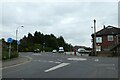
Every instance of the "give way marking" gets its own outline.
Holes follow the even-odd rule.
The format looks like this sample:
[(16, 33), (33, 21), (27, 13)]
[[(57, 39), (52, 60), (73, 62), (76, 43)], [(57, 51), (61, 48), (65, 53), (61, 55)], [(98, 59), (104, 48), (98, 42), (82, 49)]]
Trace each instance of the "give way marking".
[(62, 63), (58, 65), (44, 71), (45, 72), (49, 72), (62, 67), (69, 65), (71, 63)]

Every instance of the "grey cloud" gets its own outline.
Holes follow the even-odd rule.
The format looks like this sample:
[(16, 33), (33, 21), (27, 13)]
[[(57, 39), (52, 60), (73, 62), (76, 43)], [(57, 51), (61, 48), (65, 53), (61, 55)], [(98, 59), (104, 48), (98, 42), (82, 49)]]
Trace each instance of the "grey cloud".
[[(25, 27), (24, 29), (20, 29), (23, 31), (20, 31), (19, 36), (21, 37), (29, 32), (34, 33), (35, 30), (40, 31), (46, 34), (50, 34), (52, 33), (58, 36), (62, 35), (65, 39), (66, 41), (71, 43), (74, 44), (80, 44), (85, 45), (83, 44), (90, 46), (91, 42), (90, 43), (92, 28), (91, 30), (91, 26), (93, 26), (93, 19), (96, 19), (97, 21), (97, 29), (101, 29), (103, 24), (110, 24), (117, 25), (117, 21), (116, 18), (118, 17), (117, 14), (117, 8), (116, 4), (118, 3), (105, 3), (107, 2), (102, 3), (86, 2), (88, 3), (74, 2), (56, 2), (52, 3), (48, 2), (41, 2), (37, 3), (31, 2), (32, 3), (26, 2), (20, 3), (14, 2), (16, 3), (4, 3), (2, 7), (3, 27), (4, 31), (2, 31), (7, 33), (4, 35), (3, 36), (7, 37), (7, 34), (12, 33), (12, 35), (8, 35), (9, 36), (13, 36), (16, 28), (21, 25), (24, 25)], [(13, 30), (9, 31), (11, 28), (13, 28)], [(7, 29), (9, 30), (6, 30)]]

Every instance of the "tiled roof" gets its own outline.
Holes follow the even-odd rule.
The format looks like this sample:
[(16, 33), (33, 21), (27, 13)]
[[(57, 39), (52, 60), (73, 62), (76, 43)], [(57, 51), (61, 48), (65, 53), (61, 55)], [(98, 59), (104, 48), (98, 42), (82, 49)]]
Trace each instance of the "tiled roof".
[[(103, 35), (116, 34), (120, 34), (120, 28), (115, 27), (111, 26), (108, 26), (104, 28), (97, 32), (95, 33), (98, 35)], [(92, 33), (92, 35), (93, 35), (93, 34)]]

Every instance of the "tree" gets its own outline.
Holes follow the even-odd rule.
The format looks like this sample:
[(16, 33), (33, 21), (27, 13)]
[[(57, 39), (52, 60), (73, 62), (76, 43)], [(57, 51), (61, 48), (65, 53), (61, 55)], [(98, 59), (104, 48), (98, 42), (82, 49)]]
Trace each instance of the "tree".
[(63, 37), (61, 36), (56, 40), (58, 41), (58, 45), (61, 46), (65, 47), (63, 46), (65, 46), (65, 42)]
[(57, 36), (54, 36), (54, 34), (47, 35), (49, 34), (44, 35), (43, 33), (39, 32), (36, 31), (33, 36), (31, 33), (28, 33), (28, 37), (24, 36), (23, 39), (19, 40), (21, 41), (20, 48), (21, 51), (32, 51), (36, 48), (38, 48), (42, 50), (43, 50), (43, 48), (47, 50), (45, 51), (51, 51), (53, 49), (59, 49), (57, 48), (61, 46), (64, 47), (65, 50), (68, 51), (70, 50), (70, 48), (69, 44), (67, 44), (62, 36), (61, 36), (57, 38), (55, 37)]

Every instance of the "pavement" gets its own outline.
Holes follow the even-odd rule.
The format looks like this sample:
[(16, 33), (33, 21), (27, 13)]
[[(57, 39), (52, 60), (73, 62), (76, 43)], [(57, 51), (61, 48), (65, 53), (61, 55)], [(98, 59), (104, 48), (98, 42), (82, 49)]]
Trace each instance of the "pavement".
[(2, 61), (2, 66), (3, 70), (5, 68), (7, 68), (19, 65), (25, 63), (29, 62), (31, 59), (30, 57), (26, 56), (20, 56), (17, 58), (10, 59), (8, 60)]

